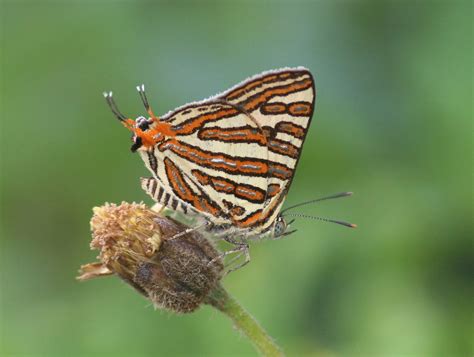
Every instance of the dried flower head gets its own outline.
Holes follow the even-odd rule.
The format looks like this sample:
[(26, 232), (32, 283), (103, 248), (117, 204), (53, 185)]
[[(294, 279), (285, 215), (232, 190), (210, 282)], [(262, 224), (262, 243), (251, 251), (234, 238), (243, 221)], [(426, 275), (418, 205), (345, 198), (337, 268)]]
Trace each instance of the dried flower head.
[(156, 307), (162, 308), (181, 313), (194, 311), (205, 299), (211, 290), (215, 288), (222, 276), (223, 264), (218, 252), (208, 240), (195, 231), (186, 231), (188, 227), (168, 217), (163, 217), (143, 204), (129, 203), (124, 202), (120, 205), (108, 204), (93, 209), (94, 214), (91, 220), (92, 239), (91, 248), (100, 250), (100, 262), (88, 264), (81, 267), (79, 281), (106, 275), (116, 274), (153, 302)]

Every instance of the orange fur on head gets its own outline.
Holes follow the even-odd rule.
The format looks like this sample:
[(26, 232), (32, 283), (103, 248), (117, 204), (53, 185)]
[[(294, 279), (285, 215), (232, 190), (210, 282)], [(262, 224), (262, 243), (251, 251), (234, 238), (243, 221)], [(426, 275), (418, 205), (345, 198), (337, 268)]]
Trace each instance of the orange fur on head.
[(153, 117), (150, 118), (152, 122), (148, 130), (143, 130), (136, 126), (136, 122), (131, 119), (127, 119), (122, 122), (125, 127), (134, 133), (138, 137), (140, 137), (143, 147), (148, 149), (163, 141), (166, 137), (174, 137), (175, 135), (170, 124), (161, 122), (160, 123), (159, 118)]

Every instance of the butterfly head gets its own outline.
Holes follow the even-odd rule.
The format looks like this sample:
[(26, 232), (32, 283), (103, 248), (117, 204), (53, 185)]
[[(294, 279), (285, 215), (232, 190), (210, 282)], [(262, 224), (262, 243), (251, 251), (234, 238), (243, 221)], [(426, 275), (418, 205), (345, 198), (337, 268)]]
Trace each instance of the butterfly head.
[(170, 123), (162, 122), (159, 117), (155, 116), (149, 107), (147, 100), (144, 93), (144, 85), (137, 87), (147, 110), (150, 116), (148, 119), (142, 116), (137, 117), (135, 120), (128, 118), (119, 111), (115, 102), (112, 96), (112, 92), (103, 92), (104, 96), (110, 108), (119, 121), (128, 129), (133, 133), (132, 138), (133, 143), (131, 147), (131, 151), (134, 152), (138, 150), (153, 150), (154, 147), (169, 137), (174, 136)]
[(132, 138), (133, 143), (131, 147), (131, 151), (134, 152), (138, 150), (142, 150), (146, 151), (151, 150), (157, 145), (173, 135), (170, 125), (168, 123), (160, 122), (159, 118), (155, 117), (146, 118), (141, 115), (134, 120), (128, 119), (122, 121), (123, 125), (133, 133)]
[(124, 126), (129, 129), (133, 133), (131, 139), (133, 143), (131, 147), (131, 151), (134, 152), (140, 149), (142, 150), (154, 146), (153, 137), (149, 134), (151, 134), (150, 128), (153, 122), (152, 118), (148, 119), (142, 116), (138, 116), (135, 120), (129, 119), (123, 122)]

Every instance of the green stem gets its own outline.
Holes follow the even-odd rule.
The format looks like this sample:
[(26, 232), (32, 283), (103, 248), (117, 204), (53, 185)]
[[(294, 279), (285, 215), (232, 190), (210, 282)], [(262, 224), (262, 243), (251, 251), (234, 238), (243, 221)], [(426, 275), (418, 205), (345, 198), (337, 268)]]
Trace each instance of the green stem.
[(248, 313), (232, 296), (231, 297), (221, 285), (218, 285), (210, 294), (207, 298), (206, 303), (211, 305), (231, 318), (236, 328), (242, 332), (248, 337), (258, 350), (262, 356), (284, 356), (284, 354), (274, 341), (253, 317), (250, 313)]

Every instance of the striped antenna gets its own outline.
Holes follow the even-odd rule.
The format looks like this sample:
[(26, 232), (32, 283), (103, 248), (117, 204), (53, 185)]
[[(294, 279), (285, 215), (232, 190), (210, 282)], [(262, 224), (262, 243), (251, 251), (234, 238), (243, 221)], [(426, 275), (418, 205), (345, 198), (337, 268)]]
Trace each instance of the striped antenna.
[(284, 216), (290, 216), (295, 217), (312, 219), (321, 221), (334, 223), (345, 226), (351, 228), (356, 228), (357, 226), (358, 225), (342, 221), (336, 220), (331, 219), (322, 217), (306, 215), (302, 214), (295, 214), (289, 213), (291, 214), (287, 214)]
[(109, 106), (114, 115), (121, 121), (124, 121), (128, 118), (120, 112), (112, 96), (113, 95), (112, 91), (108, 91), (110, 92), (103, 92), (104, 98), (106, 99), (107, 103)]
[(156, 118), (156, 117), (151, 108), (149, 104), (149, 102), (145, 92), (145, 88), (144, 84), (143, 84), (136, 86), (136, 88), (139, 94), (145, 108), (151, 118)]
[(350, 196), (354, 193), (352, 192), (343, 192), (321, 198), (315, 199), (297, 204), (289, 207), (281, 211), (281, 215), (283, 215), (283, 213), (292, 209), (298, 207), (321, 201), (333, 199)]
[(145, 108), (148, 111), (150, 108), (147, 97), (146, 97), (144, 84), (143, 84), (136, 86), (136, 88), (139, 94)]

